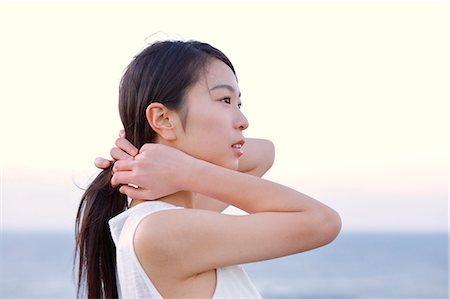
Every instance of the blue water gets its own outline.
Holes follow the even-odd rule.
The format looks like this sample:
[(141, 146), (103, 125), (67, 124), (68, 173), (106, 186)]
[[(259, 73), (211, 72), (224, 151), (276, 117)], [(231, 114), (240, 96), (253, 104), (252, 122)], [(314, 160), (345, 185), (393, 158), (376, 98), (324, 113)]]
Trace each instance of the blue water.
[[(265, 299), (354, 299), (375, 298), (404, 299), (408, 298), (421, 299), (448, 299), (448, 243), (446, 234), (421, 235), (343, 234), (332, 244), (312, 251), (264, 262), (244, 265), (248, 274)], [(0, 298), (75, 298), (74, 280), (72, 270), (73, 238), (71, 234), (53, 233), (9, 233), (3, 232), (0, 237)]]

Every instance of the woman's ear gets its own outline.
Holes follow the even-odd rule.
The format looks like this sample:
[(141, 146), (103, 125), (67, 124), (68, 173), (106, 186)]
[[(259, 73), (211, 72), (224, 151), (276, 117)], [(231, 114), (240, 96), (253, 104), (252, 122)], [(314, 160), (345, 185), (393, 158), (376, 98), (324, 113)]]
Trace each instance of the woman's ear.
[(176, 139), (175, 129), (177, 121), (177, 114), (174, 110), (169, 110), (167, 107), (160, 103), (151, 103), (146, 110), (146, 117), (149, 124), (156, 133), (162, 138), (168, 141), (172, 141)]

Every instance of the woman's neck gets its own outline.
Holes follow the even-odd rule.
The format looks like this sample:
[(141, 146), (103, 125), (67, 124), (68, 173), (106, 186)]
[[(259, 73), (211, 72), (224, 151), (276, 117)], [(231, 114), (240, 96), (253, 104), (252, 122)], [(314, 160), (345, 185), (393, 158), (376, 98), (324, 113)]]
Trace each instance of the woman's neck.
[[(194, 208), (194, 194), (193, 192), (185, 191), (181, 191), (158, 199), (156, 200), (161, 201), (174, 205), (186, 208)], [(149, 201), (147, 200), (133, 199), (130, 204), (130, 208), (138, 204)]]

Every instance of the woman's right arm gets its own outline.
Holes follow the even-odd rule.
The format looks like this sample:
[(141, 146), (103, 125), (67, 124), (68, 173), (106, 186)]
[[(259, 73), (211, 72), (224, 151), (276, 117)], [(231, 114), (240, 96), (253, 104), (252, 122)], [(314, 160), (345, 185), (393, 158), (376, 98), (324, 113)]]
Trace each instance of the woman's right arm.
[(182, 190), (189, 190), (207, 195), (235, 206), (251, 214), (250, 215), (236, 216), (201, 210), (189, 209), (161, 211), (145, 218), (136, 232), (135, 243), (138, 255), (157, 269), (158, 262), (165, 261), (161, 267), (172, 273), (179, 271), (188, 277), (215, 268), (230, 265), (265, 260), (305, 251), (322, 246), (334, 240), (341, 228), (340, 217), (334, 210), (310, 197), (285, 186), (254, 176), (227, 169), (189, 156), (173, 148), (153, 144), (143, 148), (134, 161), (118, 161), (114, 167), (113, 185), (122, 184), (138, 184), (138, 189), (124, 185), (120, 190), (132, 198), (155, 198)]
[[(238, 171), (256, 176), (261, 177), (270, 169), (274, 161), (275, 151), (273, 143), (269, 140), (253, 138), (246, 138), (245, 143), (242, 149), (245, 154), (239, 159), (239, 167)], [(221, 212), (230, 205), (229, 204), (211, 197), (204, 195), (200, 193), (196, 193), (195, 200), (195, 208), (205, 209), (215, 211)]]
[[(269, 170), (273, 163), (275, 152), (273, 143), (268, 140), (253, 138), (247, 138), (243, 148), (244, 153), (246, 154), (239, 159), (239, 167), (238, 171), (261, 177)], [(125, 137), (125, 133), (122, 129), (119, 133), (119, 137), (115, 143), (116, 147), (112, 148), (110, 153), (114, 161), (125, 159), (125, 160), (132, 159), (138, 154), (138, 149), (131, 144)], [(200, 193), (196, 193), (195, 200), (195, 208), (221, 212), (230, 205), (227, 203), (204, 195)], [(98, 157), (95, 161), (95, 165), (99, 168), (104, 169), (110, 167), (113, 161)]]

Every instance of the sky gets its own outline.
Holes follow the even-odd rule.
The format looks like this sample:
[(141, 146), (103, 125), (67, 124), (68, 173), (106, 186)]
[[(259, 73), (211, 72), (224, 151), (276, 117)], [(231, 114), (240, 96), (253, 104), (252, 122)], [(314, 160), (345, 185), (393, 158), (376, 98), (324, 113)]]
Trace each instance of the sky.
[(276, 146), (276, 160), (266, 178), (292, 187), (329, 205), (341, 214), (344, 232), (444, 232), (448, 226), (448, 182), (449, 16), (448, 1), (323, 2), (291, 2), (280, 4), (271, 2), (221, 3), (181, 2), (151, 3), (137, 2), (132, 4), (99, 2), (95, 3), (0, 3), (0, 58), (1, 104), (0, 119), (2, 131), (0, 186), (1, 230), (73, 230), (75, 213), (85, 186), (98, 172), (92, 163), (96, 156), (108, 157), (121, 126), (117, 109), (118, 85), (125, 66), (148, 44), (161, 39), (195, 39), (207, 42), (222, 50), (234, 63), (242, 93), (243, 111), (251, 124), (245, 136), (270, 139)]

